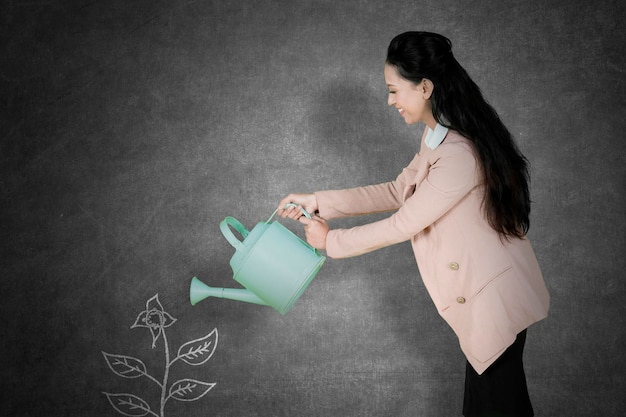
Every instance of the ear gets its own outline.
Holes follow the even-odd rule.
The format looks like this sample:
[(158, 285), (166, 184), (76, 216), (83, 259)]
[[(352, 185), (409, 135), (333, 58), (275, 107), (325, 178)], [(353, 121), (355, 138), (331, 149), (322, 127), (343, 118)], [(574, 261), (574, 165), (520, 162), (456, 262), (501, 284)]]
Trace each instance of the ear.
[(424, 99), (426, 100), (430, 99), (431, 96), (434, 90), (434, 85), (431, 80), (424, 78), (422, 84), (422, 91)]

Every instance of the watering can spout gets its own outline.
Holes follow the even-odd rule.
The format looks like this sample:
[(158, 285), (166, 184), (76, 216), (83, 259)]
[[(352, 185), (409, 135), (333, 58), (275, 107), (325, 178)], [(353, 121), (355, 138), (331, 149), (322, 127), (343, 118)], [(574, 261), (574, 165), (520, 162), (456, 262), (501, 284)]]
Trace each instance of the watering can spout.
[(208, 286), (195, 277), (191, 280), (190, 291), (190, 301), (192, 305), (196, 305), (199, 302), (209, 297), (224, 298), (232, 300), (245, 302), (268, 306), (268, 304), (262, 300), (249, 290), (245, 289), (217, 288)]

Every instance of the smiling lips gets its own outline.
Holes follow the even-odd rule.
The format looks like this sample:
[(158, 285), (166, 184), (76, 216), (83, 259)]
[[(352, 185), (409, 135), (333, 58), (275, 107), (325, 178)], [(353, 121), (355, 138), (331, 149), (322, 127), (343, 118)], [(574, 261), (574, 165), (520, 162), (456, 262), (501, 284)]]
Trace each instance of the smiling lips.
[(404, 109), (400, 108), (396, 110), (398, 110), (400, 114), (400, 115), (404, 115)]

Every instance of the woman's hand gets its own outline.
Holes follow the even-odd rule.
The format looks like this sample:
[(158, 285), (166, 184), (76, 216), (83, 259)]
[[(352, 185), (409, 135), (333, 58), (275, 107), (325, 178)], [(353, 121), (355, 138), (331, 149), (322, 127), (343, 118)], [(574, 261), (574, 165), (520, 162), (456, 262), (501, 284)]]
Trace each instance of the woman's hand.
[(326, 249), (326, 238), (329, 231), (329, 227), (326, 221), (322, 218), (318, 216), (312, 216), (310, 219), (305, 216), (301, 216), (299, 221), (304, 224), (305, 234), (307, 242), (313, 247), (317, 249), (324, 250)]
[[(282, 199), (278, 206), (277, 214), (284, 218), (290, 218), (294, 220), (298, 220), (303, 217), (302, 208), (312, 215), (318, 210), (318, 203), (315, 194), (290, 194)], [(296, 207), (291, 206), (287, 208), (284, 207), (290, 203), (295, 204)]]
[[(326, 249), (326, 239), (329, 229), (327, 222), (321, 217), (314, 215), (319, 209), (318, 203), (315, 194), (290, 194), (282, 199), (279, 204), (277, 214), (282, 217), (297, 220), (304, 224), (305, 234), (307, 242), (314, 248), (322, 250)], [(303, 215), (302, 208), (312, 215), (310, 219)], [(297, 205), (285, 208), (288, 203)]]

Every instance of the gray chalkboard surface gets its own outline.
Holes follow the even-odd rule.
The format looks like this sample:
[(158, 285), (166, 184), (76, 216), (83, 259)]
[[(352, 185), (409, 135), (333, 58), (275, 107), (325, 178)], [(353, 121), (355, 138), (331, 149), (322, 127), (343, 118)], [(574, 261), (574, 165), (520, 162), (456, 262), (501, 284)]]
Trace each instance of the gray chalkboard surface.
[[(392, 37), (406, 30), (431, 30), (450, 37), (456, 55), (509, 126), (532, 165), (532, 239), (552, 295), (550, 318), (529, 329), (525, 358), (530, 391), (538, 416), (621, 416), (625, 406), (625, 226), (625, 7), (623, 1), (441, 1), (437, 2), (315, 1), (228, 2), (224, 1), (4, 1), (0, 7), (0, 238), (1, 387), (0, 416), (64, 415), (251, 416), (425, 416), (461, 414), (464, 360), (453, 333), (437, 315), (421, 281), (408, 243), (352, 259), (328, 261), (295, 306), (285, 317), (267, 307), (211, 298), (191, 307), (187, 295), (193, 275), (213, 286), (236, 287), (228, 262), (234, 250), (220, 234), (219, 222), (230, 214), (249, 227), (267, 218), (285, 193), (377, 183), (393, 179), (417, 150), (421, 127), (405, 126), (388, 104), (382, 71), (386, 48)], [(333, 223), (334, 227), (372, 220), (367, 218)], [(302, 235), (299, 224), (286, 222), (285, 226)]]

